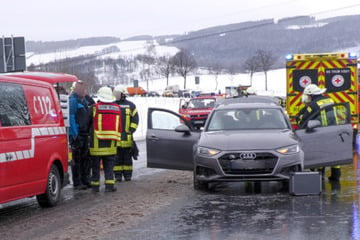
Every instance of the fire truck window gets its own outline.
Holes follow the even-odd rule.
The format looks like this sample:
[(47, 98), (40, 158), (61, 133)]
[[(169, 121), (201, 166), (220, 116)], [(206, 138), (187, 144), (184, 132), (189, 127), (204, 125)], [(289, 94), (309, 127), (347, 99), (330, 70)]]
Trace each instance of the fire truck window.
[(0, 83), (0, 116), (1, 126), (14, 126), (29, 125), (31, 124), (29, 111), (28, 108), (22, 86), (17, 84), (4, 83)]

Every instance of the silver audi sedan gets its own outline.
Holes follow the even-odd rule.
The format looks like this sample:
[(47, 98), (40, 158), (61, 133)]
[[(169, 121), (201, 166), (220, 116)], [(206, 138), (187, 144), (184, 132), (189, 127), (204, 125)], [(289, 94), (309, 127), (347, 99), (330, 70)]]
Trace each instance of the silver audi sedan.
[(249, 181), (284, 180), (289, 179), (290, 172), (302, 171), (304, 163), (304, 152), (303, 152), (300, 139), (292, 129), (289, 121), (282, 107), (274, 104), (255, 103), (251, 104), (241, 103), (243, 104), (232, 104), (222, 105), (213, 111), (205, 128), (201, 135), (196, 147), (196, 152), (194, 160), (194, 182), (195, 188), (201, 188), (209, 182), (218, 181)]
[[(282, 107), (272, 102), (249, 102), (229, 101), (214, 108), (201, 131), (197, 130), (180, 115), (170, 110), (158, 108), (149, 108), (147, 118), (148, 127), (146, 136), (147, 166), (151, 168), (161, 168), (193, 171), (194, 189), (206, 189), (211, 182), (254, 181), (285, 181), (289, 180), (291, 173), (301, 171), (306, 168), (347, 164), (352, 162), (352, 126), (350, 122), (349, 108), (340, 104), (334, 104), (315, 112), (302, 129), (292, 129), (287, 115)], [(338, 120), (324, 127), (319, 120), (319, 115), (329, 114), (335, 115)]]

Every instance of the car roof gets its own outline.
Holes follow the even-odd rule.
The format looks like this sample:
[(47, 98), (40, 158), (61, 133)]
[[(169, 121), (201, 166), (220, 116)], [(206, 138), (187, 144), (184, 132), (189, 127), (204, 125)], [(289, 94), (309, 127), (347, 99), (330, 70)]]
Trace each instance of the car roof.
[(43, 72), (34, 72), (28, 71), (30, 72), (13, 72), (1, 74), (2, 76), (15, 77), (29, 79), (37, 80), (50, 83), (51, 85), (61, 82), (77, 82), (78, 78), (76, 76), (68, 74), (63, 73)]
[(244, 109), (263, 108), (275, 108), (282, 109), (282, 107), (277, 104), (273, 103), (265, 102), (255, 102), (250, 104), (245, 102), (235, 102), (231, 103), (223, 104), (218, 105), (217, 110), (230, 109)]
[(189, 100), (200, 99), (215, 99), (215, 100), (219, 97), (209, 95), (205, 95), (203, 96), (193, 97)]
[(42, 86), (51, 86), (48, 82), (44, 81), (40, 81), (35, 79), (25, 79), (20, 77), (16, 77), (14, 76), (10, 77), (6, 75), (0, 74), (0, 82), (14, 83), (21, 84), (28, 84)]
[(247, 96), (243, 96), (232, 98), (226, 98), (219, 101), (218, 100), (217, 106), (222, 105), (226, 105), (236, 103), (272, 103), (278, 105), (279, 105), (279, 101), (277, 97), (265, 96), (253, 95), (249, 95)]

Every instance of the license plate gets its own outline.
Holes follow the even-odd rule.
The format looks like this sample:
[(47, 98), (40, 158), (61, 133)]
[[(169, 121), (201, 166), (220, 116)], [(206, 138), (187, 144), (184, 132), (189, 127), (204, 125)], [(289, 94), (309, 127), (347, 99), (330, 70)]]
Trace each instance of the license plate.
[(196, 121), (193, 122), (196, 124), (201, 124), (205, 122), (201, 120), (200, 120)]

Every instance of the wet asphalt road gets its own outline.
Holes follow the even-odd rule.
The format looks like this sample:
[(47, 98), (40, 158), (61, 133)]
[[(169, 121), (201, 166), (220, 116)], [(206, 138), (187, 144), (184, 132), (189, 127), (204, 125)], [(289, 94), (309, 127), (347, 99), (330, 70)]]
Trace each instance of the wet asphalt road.
[[(227, 239), (319, 239), (342, 239), (360, 240), (360, 173), (358, 159), (358, 154), (354, 154), (354, 164), (343, 166), (341, 181), (337, 184), (331, 184), (326, 178), (323, 183), (323, 190), (320, 195), (300, 196), (290, 196), (281, 183), (275, 182), (265, 182), (260, 184), (248, 183), (235, 183), (213, 184), (211, 190), (204, 192), (192, 190), (191, 178), (188, 183), (186, 194), (174, 194), (170, 204), (144, 217), (130, 228), (118, 231), (114, 229), (105, 239)], [(35, 200), (31, 198), (7, 204), (0, 205), (0, 230), (10, 232), (14, 226), (24, 218), (40, 217), (51, 221), (53, 210), (39, 208)], [(74, 204), (82, 205), (85, 201), (92, 201), (87, 194), (74, 194), (69, 185), (64, 191), (64, 200), (57, 208), (63, 208), (64, 214), (71, 214), (71, 209), (77, 208)], [(134, 182), (146, 179), (151, 180), (152, 174), (160, 175), (169, 172), (150, 169), (146, 168), (144, 155), (145, 147), (144, 142), (139, 142), (141, 157), (135, 166)], [(72, 205), (70, 211), (66, 212), (66, 205)], [(99, 200), (97, 204), (103, 204)], [(326, 175), (330, 175), (327, 170)], [(175, 184), (174, 187), (180, 187)]]
[(152, 239), (258, 239), (360, 239), (360, 216), (358, 192), (358, 187), (353, 185), (352, 181), (343, 182), (343, 186), (331, 186), (326, 182), (324, 191), (321, 195), (307, 196), (291, 196), (284, 191), (276, 184), (262, 184), (262, 190), (240, 184), (230, 184), (217, 189), (213, 192), (197, 193), (181, 198), (173, 204), (155, 215), (149, 216), (133, 230), (115, 234), (111, 237), (121, 236), (130, 239), (151, 239), (146, 237), (150, 235)]
[(359, 166), (356, 161), (355, 164), (342, 167), (343, 177), (339, 183), (331, 184), (326, 178), (323, 183), (323, 191), (320, 195), (298, 196), (289, 195), (287, 191), (282, 188), (282, 184), (274, 182), (261, 183), (260, 185), (242, 183), (218, 184), (207, 192), (192, 192), (190, 196), (180, 196), (177, 201), (154, 215), (148, 216), (135, 229), (113, 234), (109, 239), (121, 236), (125, 239), (219, 239), (292, 239), (300, 240), (317, 239), (360, 240), (360, 201), (359, 196), (360, 188), (359, 184), (360, 178)]

